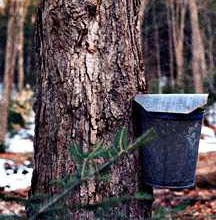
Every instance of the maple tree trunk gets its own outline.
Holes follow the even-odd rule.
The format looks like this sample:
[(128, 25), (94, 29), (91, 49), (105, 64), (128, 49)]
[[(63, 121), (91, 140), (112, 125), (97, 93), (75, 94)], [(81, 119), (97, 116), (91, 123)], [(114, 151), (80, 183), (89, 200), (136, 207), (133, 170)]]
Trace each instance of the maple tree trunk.
[(200, 30), (198, 16), (198, 10), (196, 0), (189, 0), (188, 3), (191, 17), (192, 37), (192, 64), (193, 78), (195, 90), (196, 93), (203, 93), (203, 80), (205, 76), (206, 78), (206, 66), (205, 55), (204, 46)]
[(16, 62), (17, 49), (16, 44), (17, 40), (16, 27), (16, 20), (17, 6), (17, 2), (16, 0), (12, 0), (10, 1), (9, 10), (9, 18), (7, 28), (7, 38), (5, 54), (5, 66), (4, 70), (3, 91), (3, 97), (1, 101), (0, 99), (0, 111), (1, 115), (0, 120), (0, 144), (4, 143), (5, 136), (7, 132), (8, 110), (11, 92), (13, 81)]
[[(138, 93), (146, 93), (146, 87), (143, 62), (141, 29), (143, 20), (146, 1), (122, 0), (80, 1), (76, 0), (54, 1), (41, 1), (38, 9), (37, 22), (37, 42), (38, 58), (36, 100), (34, 107), (36, 115), (36, 123), (34, 145), (34, 169), (30, 194), (32, 196), (38, 193), (47, 193), (51, 195), (55, 194), (55, 189), (48, 184), (53, 180), (74, 172), (74, 164), (69, 155), (68, 149), (71, 141), (75, 141), (81, 145), (84, 151), (88, 151), (97, 141), (102, 140), (104, 144), (110, 144), (117, 130), (124, 125), (129, 128), (131, 141), (133, 137), (131, 118), (131, 99)], [(94, 203), (108, 196), (117, 196), (135, 192), (143, 187), (139, 174), (140, 166), (137, 152), (121, 159), (112, 168), (112, 176), (109, 183), (96, 183), (91, 181), (80, 188), (66, 200), (70, 207), (76, 202), (87, 203)], [(142, 219), (149, 218), (151, 212), (149, 203), (133, 201), (132, 203), (121, 205), (115, 212), (123, 211), (127, 219)], [(93, 219), (93, 213), (71, 211), (71, 219)], [(149, 188), (149, 193), (153, 189)]]

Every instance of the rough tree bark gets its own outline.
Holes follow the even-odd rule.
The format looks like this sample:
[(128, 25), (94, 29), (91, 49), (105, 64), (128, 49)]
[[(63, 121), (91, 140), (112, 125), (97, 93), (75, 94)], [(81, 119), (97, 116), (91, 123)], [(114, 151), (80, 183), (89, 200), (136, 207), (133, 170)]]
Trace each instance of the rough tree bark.
[(191, 17), (192, 37), (192, 66), (193, 76), (195, 91), (198, 93), (203, 93), (203, 80), (206, 76), (207, 72), (206, 73), (206, 68), (205, 53), (203, 41), (200, 30), (199, 23), (198, 14), (198, 10), (196, 0), (188, 0), (188, 3)]
[(4, 70), (3, 91), (3, 97), (0, 103), (0, 111), (1, 115), (0, 120), (0, 143), (1, 145), (4, 141), (7, 131), (8, 110), (10, 98), (13, 80), (16, 62), (17, 49), (16, 44), (17, 40), (16, 27), (16, 21), (17, 5), (17, 1), (15, 0), (11, 0), (9, 4), (9, 17), (7, 29), (7, 39), (5, 53), (5, 65)]
[[(34, 107), (36, 114), (36, 122), (34, 146), (34, 169), (30, 196), (45, 192), (51, 195), (55, 193), (55, 189), (49, 185), (51, 180), (63, 177), (68, 173), (72, 173), (74, 169), (74, 164), (67, 151), (71, 141), (76, 141), (82, 146), (84, 151), (88, 151), (97, 140), (102, 140), (107, 144), (111, 143), (117, 129), (124, 125), (129, 126), (131, 140), (133, 138), (131, 120), (131, 100), (135, 94), (146, 92), (146, 84), (144, 74), (141, 29), (146, 1), (134, 0), (87, 0), (68, 0), (62, 1), (49, 0), (40, 2), (37, 18), (37, 45), (39, 61), (38, 63), (36, 101)], [(120, 195), (136, 191), (140, 186), (138, 177), (139, 163), (136, 153), (118, 161), (112, 169), (112, 177), (109, 184), (97, 184), (93, 181), (83, 186), (66, 201), (73, 207), (74, 202), (93, 203), (98, 201), (107, 196)], [(149, 207), (135, 201), (133, 203), (121, 206), (116, 212), (123, 211), (127, 219), (143, 219), (149, 217), (150, 213)], [(91, 213), (80, 212), (76, 213), (72, 212), (69, 219), (94, 219)]]

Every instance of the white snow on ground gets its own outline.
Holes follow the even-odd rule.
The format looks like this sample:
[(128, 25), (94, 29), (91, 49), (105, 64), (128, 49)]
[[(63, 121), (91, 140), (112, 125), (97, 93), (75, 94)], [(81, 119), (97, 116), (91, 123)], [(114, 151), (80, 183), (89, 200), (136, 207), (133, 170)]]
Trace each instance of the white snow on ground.
[(206, 126), (202, 126), (201, 132), (202, 136), (204, 136), (206, 138), (216, 138), (215, 133), (213, 129)]
[(33, 169), (27, 163), (20, 165), (16, 165), (12, 160), (0, 159), (0, 186), (2, 189), (3, 187), (5, 191), (13, 191), (19, 189), (25, 189), (31, 185), (31, 181), (32, 173)]
[(6, 145), (7, 146), (6, 151), (6, 152), (15, 153), (26, 153), (33, 152), (33, 145), (34, 127), (34, 115), (32, 114), (27, 125), (27, 128), (23, 129), (22, 129), (15, 135), (11, 138), (8, 133), (5, 143)]
[(6, 140), (6, 145), (8, 145), (8, 148), (6, 150), (7, 152), (14, 153), (28, 153), (33, 152), (33, 141), (28, 139), (24, 139), (18, 135), (15, 135), (11, 140), (10, 138), (7, 142)]
[(200, 139), (199, 148), (199, 153), (204, 153), (216, 151), (216, 136), (214, 130), (208, 127), (204, 126), (203, 125), (201, 132), (201, 136), (204, 137)]
[(216, 151), (216, 140), (215, 138), (213, 139), (205, 140), (201, 139), (199, 145), (199, 153), (203, 153), (212, 152)]
[[(15, 174), (8, 175), (7, 182), (8, 180), (8, 187), (5, 188), (5, 191), (13, 191), (19, 189), (25, 189), (31, 185), (31, 180), (33, 169), (31, 168), (27, 168), (19, 167), (18, 172)], [(23, 174), (23, 171), (28, 172), (25, 174)]]

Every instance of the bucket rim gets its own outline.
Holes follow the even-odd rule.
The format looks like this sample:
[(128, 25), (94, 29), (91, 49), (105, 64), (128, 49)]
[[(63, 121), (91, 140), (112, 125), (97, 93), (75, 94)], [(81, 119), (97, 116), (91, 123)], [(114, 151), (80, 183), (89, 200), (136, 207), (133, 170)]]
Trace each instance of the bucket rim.
[(183, 114), (188, 114), (194, 111), (199, 108), (204, 108), (204, 107), (207, 103), (208, 98), (208, 94), (139, 94), (134, 97), (134, 101), (140, 105), (148, 112), (172, 113)]

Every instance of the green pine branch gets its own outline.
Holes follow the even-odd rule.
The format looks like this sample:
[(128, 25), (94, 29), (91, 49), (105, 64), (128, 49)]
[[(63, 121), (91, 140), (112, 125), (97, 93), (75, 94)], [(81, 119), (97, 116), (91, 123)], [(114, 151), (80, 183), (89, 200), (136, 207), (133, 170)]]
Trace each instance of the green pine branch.
[[(29, 220), (34, 220), (43, 213), (62, 199), (67, 196), (69, 192), (73, 190), (76, 187), (89, 180), (95, 176), (100, 174), (104, 170), (112, 165), (117, 159), (126, 154), (127, 154), (144, 145), (155, 138), (156, 134), (152, 128), (138, 138), (136, 139), (134, 143), (127, 145), (127, 131), (124, 127), (121, 131), (117, 132), (114, 142), (113, 146), (109, 148), (107, 146), (103, 146), (99, 145), (95, 148), (94, 148), (92, 152), (88, 153), (83, 153), (80, 148), (77, 144), (73, 144), (70, 150), (71, 155), (75, 162), (77, 167), (77, 173), (73, 176), (71, 184), (61, 193), (55, 196), (48, 202), (40, 207), (40, 208), (36, 214), (29, 218)], [(109, 159), (108, 161), (100, 165), (99, 165), (97, 169), (88, 170), (86, 173), (87, 166), (88, 168), (89, 161), (96, 159), (96, 158), (100, 158)], [(102, 202), (108, 203), (108, 201), (113, 203), (112, 199), (107, 200)], [(130, 199), (127, 196), (123, 199)]]

